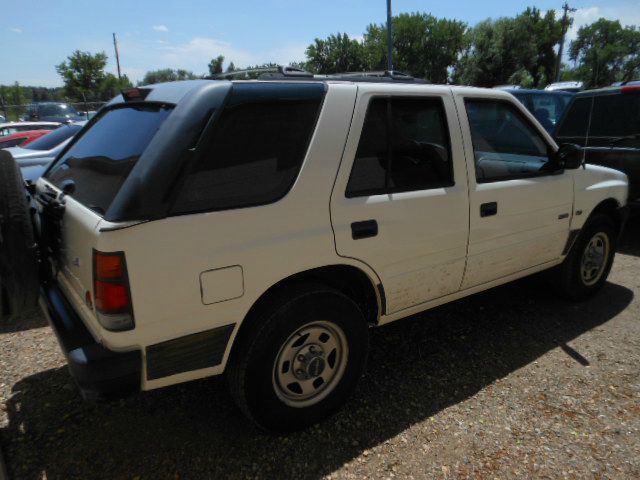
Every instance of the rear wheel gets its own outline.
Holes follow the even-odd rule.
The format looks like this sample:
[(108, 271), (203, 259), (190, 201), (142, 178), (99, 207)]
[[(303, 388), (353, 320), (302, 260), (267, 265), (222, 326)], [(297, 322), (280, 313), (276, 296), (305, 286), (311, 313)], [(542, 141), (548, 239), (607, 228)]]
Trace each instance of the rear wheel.
[(341, 292), (322, 286), (305, 286), (283, 291), (251, 318), (236, 342), (228, 368), (227, 377), (231, 393), (242, 411), (262, 428), (278, 432), (294, 431), (311, 425), (334, 413), (346, 400), (354, 388), (364, 369), (368, 350), (368, 326), (358, 306)]
[(594, 214), (589, 220), (583, 229), (565, 260), (557, 269), (555, 279), (561, 294), (566, 297), (573, 300), (583, 300), (591, 297), (600, 289), (606, 280), (612, 266), (616, 248), (617, 232), (616, 225), (610, 217), (602, 214)]
[(3, 316), (21, 314), (35, 307), (38, 295), (39, 285), (37, 250), (28, 199), (20, 169), (9, 152), (0, 150), (0, 310)]

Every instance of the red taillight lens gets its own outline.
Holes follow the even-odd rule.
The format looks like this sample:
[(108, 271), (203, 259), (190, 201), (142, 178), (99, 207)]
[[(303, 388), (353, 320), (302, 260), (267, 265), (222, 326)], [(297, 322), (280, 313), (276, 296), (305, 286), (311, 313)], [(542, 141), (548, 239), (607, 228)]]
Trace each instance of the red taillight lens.
[(123, 262), (123, 256), (118, 254), (112, 255), (106, 255), (96, 251), (95, 260), (95, 274), (96, 278), (105, 279), (120, 279), (124, 277)]
[(95, 303), (96, 309), (104, 313), (113, 313), (125, 311), (129, 308), (130, 302), (127, 285), (116, 283), (103, 282), (99, 280), (95, 280)]
[(623, 86), (621, 90), (622, 93), (640, 93), (640, 85), (631, 85), (627, 86)]
[(132, 307), (129, 285), (124, 252), (103, 253), (98, 251), (94, 251), (94, 302), (98, 319), (104, 328), (111, 330), (127, 330), (134, 327)]

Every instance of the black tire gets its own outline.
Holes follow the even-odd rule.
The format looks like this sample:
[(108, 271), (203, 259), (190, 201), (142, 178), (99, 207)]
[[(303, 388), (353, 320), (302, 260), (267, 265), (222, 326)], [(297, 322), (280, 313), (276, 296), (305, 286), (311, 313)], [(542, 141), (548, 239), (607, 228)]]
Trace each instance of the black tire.
[[(233, 348), (227, 371), (227, 380), (232, 396), (245, 415), (263, 429), (273, 432), (284, 433), (299, 430), (314, 424), (331, 415), (342, 406), (354, 389), (364, 370), (368, 353), (368, 326), (362, 313), (356, 303), (339, 291), (320, 285), (288, 287), (272, 297), (252, 318), (248, 318)], [(316, 321), (338, 327), (344, 334), (348, 350), (342, 375), (331, 383), (332, 388), (317, 395), (317, 403), (307, 406), (292, 406), (282, 399), (282, 388), (278, 392), (275, 365), (287, 342), (310, 325), (315, 329)], [(296, 357), (301, 350), (307, 347), (301, 345)]]
[(39, 275), (37, 249), (28, 199), (20, 169), (9, 152), (0, 149), (0, 309), (3, 316), (23, 314), (36, 306), (39, 288)]
[[(580, 301), (585, 300), (593, 296), (601, 289), (607, 278), (612, 266), (617, 244), (618, 231), (615, 222), (608, 216), (596, 213), (588, 221), (582, 230), (564, 261), (554, 272), (554, 280), (560, 294), (569, 300)], [(583, 277), (582, 268), (583, 257), (591, 241), (599, 235), (605, 235), (608, 242), (608, 246), (603, 266), (597, 277), (588, 281)]]

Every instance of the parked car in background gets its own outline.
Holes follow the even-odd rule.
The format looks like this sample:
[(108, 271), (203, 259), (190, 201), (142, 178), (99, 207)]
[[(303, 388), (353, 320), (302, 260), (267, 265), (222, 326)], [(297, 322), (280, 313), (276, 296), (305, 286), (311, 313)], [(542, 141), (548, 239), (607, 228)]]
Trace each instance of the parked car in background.
[(566, 81), (564, 82), (558, 82), (550, 84), (545, 87), (545, 90), (554, 91), (563, 91), (576, 93), (584, 89), (584, 83), (581, 81)]
[(4, 123), (6, 122), (6, 118), (2, 115), (0, 115), (0, 123)]
[(63, 102), (36, 102), (28, 104), (26, 116), (28, 120), (32, 120), (53, 121), (65, 123), (67, 122), (84, 120), (84, 119), (73, 106)]
[(7, 149), (16, 160), (21, 168), (33, 165), (48, 165), (63, 148), (68, 142), (82, 127), (87, 122), (75, 122), (71, 124), (66, 124), (61, 126), (55, 130), (24, 147), (12, 147)]
[(629, 81), (625, 81), (615, 82), (610, 85), (612, 86), (627, 86), (640, 85), (640, 80), (633, 80)]
[(91, 110), (87, 111), (80, 111), (78, 112), (81, 117), (86, 120), (90, 120), (98, 112), (95, 110)]
[(25, 146), (39, 138), (51, 132), (51, 130), (29, 130), (27, 131), (19, 132), (9, 135), (5, 136), (0, 139), (0, 149), (17, 146)]
[(62, 124), (59, 122), (32, 122), (27, 121), (23, 122), (16, 122), (0, 123), (0, 140), (4, 137), (18, 132), (34, 130), (52, 130), (60, 126)]
[(529, 110), (549, 133), (553, 134), (555, 128), (567, 106), (571, 100), (574, 94), (566, 91), (558, 91), (538, 90), (532, 89), (493, 87), (507, 91), (513, 95)]
[(573, 143), (584, 147), (584, 159), (586, 163), (606, 166), (625, 172), (629, 178), (629, 200), (640, 201), (640, 85), (624, 85), (580, 92), (574, 96), (558, 126), (555, 136), (558, 143)]

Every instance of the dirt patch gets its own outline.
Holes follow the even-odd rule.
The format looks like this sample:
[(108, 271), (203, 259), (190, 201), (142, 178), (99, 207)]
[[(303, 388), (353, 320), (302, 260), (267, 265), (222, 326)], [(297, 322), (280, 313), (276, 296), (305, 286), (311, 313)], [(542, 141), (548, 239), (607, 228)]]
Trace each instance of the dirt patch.
[(221, 379), (210, 379), (141, 394), (115, 403), (98, 404), (82, 401), (72, 382), (53, 334), (37, 314), (0, 327), (0, 441), (12, 479), (121, 478), (125, 479), (190, 478), (512, 478), (640, 478), (640, 228), (634, 223), (623, 241), (608, 283), (598, 297), (581, 304), (566, 303), (552, 295), (540, 277), (529, 278), (464, 299), (421, 315), (374, 331), (368, 370), (352, 400), (336, 416), (302, 433), (276, 438), (262, 434), (246, 422), (229, 399)]

